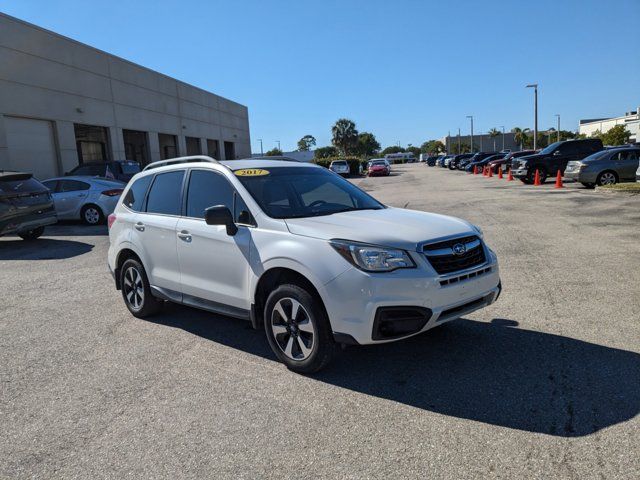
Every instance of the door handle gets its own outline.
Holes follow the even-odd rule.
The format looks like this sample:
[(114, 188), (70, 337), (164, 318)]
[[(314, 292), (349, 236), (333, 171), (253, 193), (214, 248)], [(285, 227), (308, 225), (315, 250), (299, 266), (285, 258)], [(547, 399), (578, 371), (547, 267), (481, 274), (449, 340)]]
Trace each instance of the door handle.
[(145, 227), (143, 223), (139, 222), (135, 224), (135, 228), (139, 231), (143, 232), (145, 229)]
[(190, 242), (192, 241), (192, 237), (190, 233), (188, 231), (184, 230), (181, 230), (183, 231), (177, 233), (177, 237), (186, 242)]

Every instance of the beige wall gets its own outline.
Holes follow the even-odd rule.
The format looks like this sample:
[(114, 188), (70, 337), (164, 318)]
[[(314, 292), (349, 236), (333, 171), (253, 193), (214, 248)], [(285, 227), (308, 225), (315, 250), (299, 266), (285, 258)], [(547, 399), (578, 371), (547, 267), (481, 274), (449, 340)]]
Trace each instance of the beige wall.
[(9, 154), (2, 119), (3, 115), (52, 121), (62, 170), (67, 170), (78, 164), (73, 124), (78, 123), (109, 127), (110, 149), (114, 160), (124, 159), (122, 128), (149, 132), (151, 160), (159, 160), (157, 132), (178, 135), (180, 154), (185, 152), (185, 136), (199, 137), (205, 143), (207, 138), (233, 142), (237, 157), (250, 157), (250, 139), (247, 107), (54, 33), (0, 13), (0, 169), (8, 164)]

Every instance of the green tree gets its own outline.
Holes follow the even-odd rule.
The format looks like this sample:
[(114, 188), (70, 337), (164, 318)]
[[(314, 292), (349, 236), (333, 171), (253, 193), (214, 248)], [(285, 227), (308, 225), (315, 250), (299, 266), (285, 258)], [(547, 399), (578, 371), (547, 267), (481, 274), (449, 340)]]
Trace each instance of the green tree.
[(406, 150), (402, 147), (396, 146), (390, 146), (381, 151), (381, 155), (385, 155), (395, 153), (404, 153), (405, 151)]
[(279, 149), (279, 148), (275, 147), (274, 148), (270, 150), (265, 153), (265, 156), (281, 156), (283, 152)]
[(420, 148), (418, 147), (412, 146), (408, 146), (406, 150), (406, 152), (410, 152), (413, 153), (414, 157), (419, 158), (419, 155), (422, 153)]
[(421, 153), (432, 154), (441, 153), (445, 151), (446, 149), (445, 145), (441, 141), (437, 140), (430, 140), (423, 143), (420, 147)]
[(315, 152), (315, 157), (313, 158), (319, 159), (333, 157), (338, 155), (338, 150), (333, 146), (327, 146), (325, 147), (321, 147), (316, 149)]
[(496, 137), (500, 135), (501, 133), (500, 131), (495, 128), (493, 128), (488, 131), (488, 134), (493, 141), (493, 151), (497, 151), (496, 144)]
[(375, 135), (369, 132), (362, 132), (358, 134), (358, 139), (357, 146), (356, 150), (358, 155), (365, 156), (372, 156), (377, 154), (381, 147), (379, 143), (376, 139)]
[(341, 119), (337, 120), (331, 130), (332, 134), (332, 144), (337, 147), (341, 154), (346, 155), (350, 154), (354, 150), (358, 143), (358, 132), (355, 123), (351, 120), (342, 117)]
[(524, 149), (530, 145), (532, 138), (527, 134), (531, 130), (527, 128), (522, 129), (518, 127), (514, 127), (511, 131), (514, 135), (514, 139), (516, 143), (520, 145), (521, 150)]
[(458, 143), (456, 140), (452, 140), (451, 147), (451, 153), (454, 154), (458, 154), (471, 153), (470, 145), (462, 142), (460, 143), (460, 147), (458, 147)]
[(620, 124), (615, 126), (604, 133), (601, 133), (598, 129), (592, 136), (596, 137), (601, 138), (603, 144), (610, 146), (623, 145), (629, 143), (629, 141), (631, 134), (626, 128), (624, 124)]
[(316, 145), (316, 139), (311, 135), (305, 135), (297, 142), (298, 150), (299, 151), (308, 151), (312, 148), (311, 147)]

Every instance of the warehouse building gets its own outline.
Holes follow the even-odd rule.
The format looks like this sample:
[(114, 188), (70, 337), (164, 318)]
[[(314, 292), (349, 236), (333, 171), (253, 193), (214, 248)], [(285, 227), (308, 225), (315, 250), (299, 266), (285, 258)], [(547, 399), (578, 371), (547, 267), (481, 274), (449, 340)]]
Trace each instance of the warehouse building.
[(0, 170), (29, 171), (41, 179), (62, 174), (83, 163), (116, 160), (136, 160), (143, 164), (182, 155), (206, 154), (218, 159), (232, 159), (250, 157), (250, 139), (247, 107), (34, 25), (0, 13)]
[(631, 133), (630, 142), (640, 142), (640, 105), (636, 110), (632, 110), (619, 117), (596, 118), (579, 120), (579, 133), (588, 137), (597, 132), (605, 133), (616, 125), (624, 125), (626, 130)]

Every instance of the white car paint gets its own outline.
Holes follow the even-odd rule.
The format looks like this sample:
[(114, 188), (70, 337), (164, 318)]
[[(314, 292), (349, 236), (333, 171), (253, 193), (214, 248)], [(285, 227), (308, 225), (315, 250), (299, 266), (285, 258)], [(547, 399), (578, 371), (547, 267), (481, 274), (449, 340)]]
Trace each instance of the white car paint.
[[(354, 211), (316, 217), (280, 219), (267, 216), (231, 169), (322, 168), (314, 165), (261, 159), (177, 164), (156, 167), (136, 175), (129, 183), (123, 197), (134, 182), (145, 176), (193, 168), (213, 170), (223, 175), (242, 198), (255, 220), (255, 226), (237, 224), (238, 233), (230, 237), (223, 226), (208, 225), (201, 219), (133, 212), (120, 201), (115, 210), (115, 218), (110, 229), (109, 267), (113, 274), (117, 274), (119, 254), (127, 248), (139, 255), (151, 285), (171, 290), (183, 299), (186, 295), (206, 300), (224, 312), (227, 307), (235, 313), (242, 311), (249, 312), (255, 301), (256, 288), (262, 275), (272, 268), (286, 268), (303, 275), (316, 289), (326, 309), (333, 333), (347, 335), (360, 344), (380, 343), (397, 339), (373, 340), (372, 330), (377, 308), (385, 306), (418, 306), (431, 309), (433, 314), (426, 325), (414, 335), (483, 307), (495, 301), (501, 289), (496, 254), (484, 244), (480, 229), (463, 220), (437, 214), (394, 208)], [(356, 268), (339, 254), (330, 243), (334, 238), (405, 250), (416, 267), (380, 273), (372, 273)], [(421, 249), (423, 245), (467, 236), (478, 237), (486, 261), (467, 269), (443, 275), (438, 275)], [(463, 306), (446, 316), (441, 312)]]

